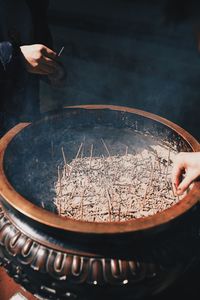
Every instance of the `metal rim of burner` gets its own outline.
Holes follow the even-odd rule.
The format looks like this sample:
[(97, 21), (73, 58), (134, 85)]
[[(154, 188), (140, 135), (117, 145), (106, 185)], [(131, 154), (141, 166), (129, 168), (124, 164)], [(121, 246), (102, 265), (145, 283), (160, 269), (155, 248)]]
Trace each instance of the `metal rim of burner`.
[[(4, 161), (4, 155), (7, 147), (14, 137), (22, 130), (32, 123), (20, 123), (8, 132), (0, 141), (0, 194), (12, 207), (25, 215), (38, 222), (59, 229), (75, 232), (94, 234), (109, 234), (122, 233), (135, 232), (148, 229), (168, 223), (187, 212), (199, 201), (200, 195), (200, 183), (195, 183), (193, 187), (185, 197), (178, 203), (167, 209), (152, 216), (120, 222), (109, 222), (109, 227), (107, 222), (99, 222), (97, 223), (67, 218), (67, 221), (60, 216), (43, 209), (35, 205), (18, 193), (14, 189), (7, 179), (5, 174), (3, 165)], [(68, 106), (64, 108), (77, 110), (81, 109), (88, 110), (112, 110), (122, 112), (135, 114), (159, 123), (168, 127), (184, 139), (191, 147), (193, 151), (200, 151), (200, 146), (197, 140), (185, 130), (172, 122), (164, 118), (154, 114), (137, 109), (110, 105), (82, 105), (80, 106)]]

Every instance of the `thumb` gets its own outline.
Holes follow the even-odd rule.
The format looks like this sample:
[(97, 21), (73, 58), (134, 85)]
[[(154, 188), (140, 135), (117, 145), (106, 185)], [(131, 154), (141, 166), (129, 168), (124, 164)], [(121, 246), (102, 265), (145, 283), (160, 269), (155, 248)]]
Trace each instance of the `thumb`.
[(182, 195), (189, 187), (192, 182), (197, 178), (197, 174), (194, 172), (188, 172), (183, 180), (180, 184), (177, 189), (177, 195)]

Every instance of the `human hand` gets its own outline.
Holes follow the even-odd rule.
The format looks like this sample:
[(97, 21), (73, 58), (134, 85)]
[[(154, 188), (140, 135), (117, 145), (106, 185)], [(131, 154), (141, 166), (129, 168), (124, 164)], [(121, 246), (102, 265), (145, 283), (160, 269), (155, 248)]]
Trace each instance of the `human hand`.
[(28, 72), (36, 74), (47, 75), (53, 74), (56, 73), (60, 73), (62, 68), (60, 64), (56, 61), (57, 57), (57, 53), (45, 46), (41, 44), (35, 44), (31, 45), (23, 46), (20, 47), (24, 60), (25, 66)]
[(174, 163), (174, 165), (172, 173), (172, 182), (174, 190), (174, 192), (178, 195), (182, 195), (188, 188), (192, 182), (200, 176), (200, 152), (188, 153), (190, 152), (182, 152), (178, 154)]

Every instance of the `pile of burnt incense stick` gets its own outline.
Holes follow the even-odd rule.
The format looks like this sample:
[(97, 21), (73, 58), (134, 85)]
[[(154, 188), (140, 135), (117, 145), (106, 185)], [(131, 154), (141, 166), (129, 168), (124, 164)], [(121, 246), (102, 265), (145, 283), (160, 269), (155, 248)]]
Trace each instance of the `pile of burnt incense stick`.
[(169, 148), (156, 145), (142, 149), (136, 153), (129, 153), (127, 146), (124, 155), (117, 155), (111, 156), (104, 140), (102, 138), (102, 142), (107, 152), (106, 156), (102, 155), (97, 157), (93, 156), (94, 148), (92, 143), (89, 157), (80, 157), (81, 149), (83, 145), (81, 143), (76, 156), (69, 164), (66, 160), (65, 149), (61, 149), (64, 163), (62, 167), (58, 167), (58, 179), (55, 185), (56, 196), (54, 200), (58, 211), (59, 215), (86, 221), (100, 222), (123, 221), (153, 215), (168, 208), (180, 200), (173, 194), (170, 175), (172, 168), (172, 161), (175, 153)]

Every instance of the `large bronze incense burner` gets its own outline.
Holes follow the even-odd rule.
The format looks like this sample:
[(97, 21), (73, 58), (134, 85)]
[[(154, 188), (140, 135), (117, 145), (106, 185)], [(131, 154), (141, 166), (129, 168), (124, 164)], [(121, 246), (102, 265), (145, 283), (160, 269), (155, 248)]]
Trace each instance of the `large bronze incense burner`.
[[(154, 196), (149, 197), (156, 166), (161, 174), (164, 167), (168, 171), (170, 164), (170, 152), (177, 153), (181, 151), (200, 151), (199, 143), (186, 131), (169, 121), (153, 114), (131, 108), (101, 105), (87, 105), (89, 106), (68, 107), (61, 113), (46, 117), (33, 124), (19, 124), (8, 132), (0, 141), (0, 192), (1, 196), (0, 217), (0, 251), (1, 263), (14, 279), (32, 293), (46, 299), (140, 299), (145, 296), (157, 294), (169, 286), (187, 270), (190, 265), (198, 259), (200, 254), (199, 231), (200, 227), (199, 214), (200, 184), (196, 182), (184, 197), (156, 212), (137, 216), (132, 208), (134, 193), (130, 191), (125, 208), (126, 198), (119, 203), (115, 195), (107, 193), (107, 184), (103, 182), (106, 205), (105, 211), (100, 216), (101, 207), (95, 210), (88, 202), (92, 197), (94, 184), (86, 199), (83, 193), (79, 194), (80, 186), (76, 187), (76, 192), (66, 189), (73, 184), (77, 171), (74, 164), (83, 162), (90, 172), (93, 157), (96, 157), (94, 173), (98, 174), (98, 163), (108, 166), (115, 159), (115, 168), (117, 168), (119, 158), (123, 157), (129, 169), (128, 161), (131, 161), (133, 152), (137, 154), (142, 147), (146, 146), (143, 140), (148, 141), (148, 150), (158, 144), (169, 150), (168, 161), (157, 160), (156, 153), (154, 163), (146, 161), (146, 172), (149, 178), (145, 184), (142, 199), (152, 201), (159, 195), (161, 199), (158, 204), (168, 200), (168, 195), (163, 195), (158, 188)], [(137, 179), (140, 162), (138, 155), (133, 177)], [(69, 195), (70, 202), (66, 199), (66, 205), (71, 203), (63, 213), (63, 206), (65, 195)], [(110, 177), (116, 178), (119, 172), (113, 169), (112, 174), (108, 174), (108, 182)], [(171, 194), (166, 172), (163, 178)], [(67, 182), (67, 186), (64, 190), (61, 178)], [(143, 189), (137, 182), (137, 194)], [(57, 181), (57, 190), (54, 188)]]

